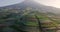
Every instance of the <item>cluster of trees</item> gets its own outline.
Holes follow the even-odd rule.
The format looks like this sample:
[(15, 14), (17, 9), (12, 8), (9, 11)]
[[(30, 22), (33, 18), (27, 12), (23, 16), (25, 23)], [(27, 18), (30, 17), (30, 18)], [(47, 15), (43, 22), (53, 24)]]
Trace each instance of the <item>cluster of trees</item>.
[(23, 21), (25, 20), (23, 20), (24, 16), (25, 15), (18, 13), (13, 13), (9, 12), (9, 9), (8, 11), (4, 10), (3, 9), (0, 13), (0, 32), (28, 32), (26, 31), (25, 30), (26, 27), (24, 26), (26, 26)]

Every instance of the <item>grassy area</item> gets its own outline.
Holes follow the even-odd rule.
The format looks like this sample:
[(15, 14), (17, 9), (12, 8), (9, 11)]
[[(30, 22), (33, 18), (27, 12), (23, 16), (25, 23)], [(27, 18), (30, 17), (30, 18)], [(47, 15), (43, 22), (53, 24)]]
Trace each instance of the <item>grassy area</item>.
[[(38, 26), (38, 21), (27, 21), (26, 25), (27, 24), (29, 26)], [(48, 25), (48, 24), (41, 25), (44, 27), (53, 27), (59, 25), (55, 22), (53, 20), (52, 23)], [(38, 17), (39, 19), (47, 22), (46, 20), (52, 21), (51, 20), (46, 16), (38, 15)], [(32, 17), (31, 15), (30, 17)], [(33, 16), (33, 18), (34, 18), (34, 17)]]

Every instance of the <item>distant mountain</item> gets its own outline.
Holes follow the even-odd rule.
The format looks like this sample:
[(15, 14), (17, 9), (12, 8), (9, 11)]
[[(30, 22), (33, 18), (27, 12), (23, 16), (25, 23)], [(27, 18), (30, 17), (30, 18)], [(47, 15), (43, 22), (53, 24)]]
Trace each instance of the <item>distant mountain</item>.
[(36, 7), (39, 11), (48, 12), (58, 13), (59, 15), (60, 11), (60, 8), (50, 7), (52, 6), (46, 6), (36, 2), (32, 0), (26, 0), (21, 3), (16, 4), (8, 6), (2, 7), (0, 7), (1, 10), (2, 8), (5, 9), (5, 8), (8, 9), (21, 9), (22, 10), (26, 8), (26, 7), (30, 7), (34, 9), (36, 9)]

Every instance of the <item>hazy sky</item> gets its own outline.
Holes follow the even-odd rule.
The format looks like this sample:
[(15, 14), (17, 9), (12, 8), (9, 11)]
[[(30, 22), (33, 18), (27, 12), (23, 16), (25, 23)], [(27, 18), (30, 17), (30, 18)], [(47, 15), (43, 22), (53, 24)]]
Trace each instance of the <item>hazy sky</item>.
[(55, 7), (60, 8), (60, 0), (36, 0), (36, 2), (38, 2), (42, 4)]
[(0, 7), (10, 5), (22, 2), (24, 0), (0, 0)]
[[(35, 0), (36, 2), (46, 5), (55, 7), (60, 8), (60, 0)], [(24, 0), (0, 0), (0, 7), (8, 5), (10, 5), (22, 2)]]

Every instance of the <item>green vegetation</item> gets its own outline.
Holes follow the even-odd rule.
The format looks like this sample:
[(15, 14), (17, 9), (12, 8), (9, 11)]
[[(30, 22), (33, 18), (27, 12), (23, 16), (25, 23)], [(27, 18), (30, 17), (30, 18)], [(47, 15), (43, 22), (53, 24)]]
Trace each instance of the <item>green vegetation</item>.
[[(12, 10), (9, 10), (9, 9), (2, 9), (2, 11), (0, 12), (0, 23), (1, 25), (0, 25), (1, 30), (3, 30), (3, 32), (9, 30), (10, 31), (11, 30), (11, 31), (16, 31), (16, 32), (28, 32), (26, 30), (28, 28), (29, 25), (30, 27), (38, 27), (39, 25), (37, 20), (35, 16), (35, 13), (39, 19), (41, 23), (41, 25), (43, 28), (51, 28), (51, 27), (57, 27), (59, 23), (60, 24), (59, 22), (56, 21), (60, 21), (60, 18), (58, 18), (58, 16), (56, 16), (56, 18), (55, 18), (55, 14), (53, 16), (49, 17), (50, 15), (52, 15), (52, 13), (51, 14), (50, 13), (42, 13), (42, 12), (39, 12), (39, 10), (36, 11), (34, 11), (35, 9), (25, 9), (25, 10), (22, 10), (22, 12), (20, 10), (18, 11), (18, 10), (16, 10), (14, 11), (13, 9)], [(54, 19), (56, 19), (55, 21)], [(4, 24), (2, 25), (2, 24)], [(20, 11), (20, 12), (19, 11)], [(58, 20), (59, 19), (59, 20)]]

